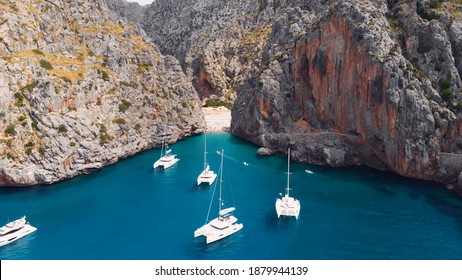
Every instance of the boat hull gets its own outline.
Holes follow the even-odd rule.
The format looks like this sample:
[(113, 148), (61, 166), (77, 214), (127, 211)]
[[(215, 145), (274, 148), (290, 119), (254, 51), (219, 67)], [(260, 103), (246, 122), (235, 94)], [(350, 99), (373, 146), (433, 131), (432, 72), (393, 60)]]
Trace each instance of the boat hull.
[(29, 224), (25, 224), (22, 228), (16, 231), (12, 234), (8, 234), (4, 236), (0, 237), (0, 246), (3, 246), (11, 243), (37, 230), (38, 229), (34, 227)]
[(209, 244), (216, 241), (220, 240), (229, 236), (237, 232), (243, 228), (243, 224), (236, 224), (234, 225), (224, 232), (220, 232), (216, 234), (210, 235), (206, 237), (206, 243)]
[(153, 169), (160, 168), (166, 169), (172, 166), (177, 163), (180, 159), (176, 158), (174, 158), (167, 161), (162, 161), (164, 160), (160, 159), (153, 164)]
[(209, 244), (214, 242), (225, 238), (239, 231), (243, 228), (243, 224), (235, 224), (229, 227), (225, 230), (218, 230), (212, 227), (208, 224), (207, 224), (195, 231), (194, 236), (195, 237), (205, 236), (206, 238), (206, 244)]
[(239, 231), (243, 228), (243, 224), (236, 223), (238, 219), (233, 216), (228, 216), (225, 220), (218, 218), (214, 219), (209, 223), (196, 230), (194, 233), (194, 237), (205, 236), (207, 244), (220, 240), (229, 236)]
[(280, 218), (280, 216), (288, 216), (288, 217), (292, 216), (298, 219), (300, 212), (300, 202), (296, 199), (289, 197), (286, 196), (282, 198), (278, 198), (275, 205), (278, 218)]
[(206, 174), (204, 170), (198, 177), (197, 180), (197, 185), (200, 185), (206, 183), (210, 185), (212, 185), (215, 180), (216, 180), (217, 176), (218, 175), (214, 173), (209, 171)]

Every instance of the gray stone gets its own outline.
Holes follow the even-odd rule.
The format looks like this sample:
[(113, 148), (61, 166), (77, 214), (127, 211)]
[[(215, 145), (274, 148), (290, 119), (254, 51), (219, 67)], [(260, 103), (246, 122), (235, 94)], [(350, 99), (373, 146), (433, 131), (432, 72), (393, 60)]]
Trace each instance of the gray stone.
[(262, 156), (267, 156), (271, 155), (276, 151), (274, 151), (271, 149), (263, 147), (262, 147), (257, 150), (257, 155)]
[(458, 184), (460, 189), (462, 189), (462, 172), (461, 172), (458, 177)]
[[(24, 1), (11, 2), (13, 6), (0, 16), (8, 18), (7, 27), (0, 30), (2, 39), (7, 42), (11, 56), (7, 62), (0, 58), (0, 113), (5, 123), (15, 125), (15, 137), (5, 135), (9, 142), (0, 141), (0, 155), (9, 154), (8, 158), (1, 158), (0, 185), (13, 185), (17, 186), (52, 183), (96, 170), (139, 152), (159, 145), (158, 136), (167, 131), (172, 134), (170, 142), (202, 132), (206, 126), (198, 96), (188, 77), (183, 73), (180, 64), (174, 57), (162, 55), (140, 27), (130, 23), (110, 10), (105, 0), (67, 1), (55, 5), (35, 3), (38, 14), (30, 15)], [(41, 59), (49, 62), (54, 69), (46, 69), (40, 64)], [(39, 30), (31, 29), (25, 22), (39, 26)], [(18, 92), (24, 97), (19, 105)], [(24, 120), (24, 124), (18, 124), (18, 119)]]

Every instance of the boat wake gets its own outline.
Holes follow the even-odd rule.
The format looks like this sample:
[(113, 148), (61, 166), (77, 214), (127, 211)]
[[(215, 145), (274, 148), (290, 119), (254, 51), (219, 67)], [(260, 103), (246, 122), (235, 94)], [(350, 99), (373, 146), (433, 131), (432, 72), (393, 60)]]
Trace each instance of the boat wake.
[[(244, 166), (249, 166), (250, 164), (248, 162), (244, 161), (242, 161), (234, 157), (226, 155), (224, 155), (224, 159), (225, 158), (237, 163), (241, 163), (241, 161)], [(221, 152), (218, 150), (217, 149), (216, 153), (221, 156)]]

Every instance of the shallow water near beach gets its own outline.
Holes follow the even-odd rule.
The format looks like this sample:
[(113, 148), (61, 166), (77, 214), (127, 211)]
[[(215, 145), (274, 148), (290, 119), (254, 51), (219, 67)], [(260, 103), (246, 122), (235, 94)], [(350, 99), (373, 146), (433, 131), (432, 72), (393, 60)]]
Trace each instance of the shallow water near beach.
[[(152, 163), (159, 158), (159, 148), (144, 152), (95, 173), (52, 185), (26, 188), (0, 188), (0, 220), (2, 224), (25, 215), (37, 231), (9, 245), (0, 247), (0, 259), (149, 259), (153, 260), (190, 259), (200, 260), (207, 259), (358, 259), (462, 259), (462, 199), (435, 183), (407, 179), (388, 173), (361, 167), (334, 169), (298, 163), (291, 163), (291, 195), (301, 201), (301, 212), (299, 220), (292, 218), (276, 218), (275, 201), (286, 185), (286, 156), (281, 154), (265, 157), (256, 156), (257, 147), (228, 134), (207, 134), (208, 157), (212, 170), (218, 173), (220, 160), (216, 150), (225, 149), (225, 157), (223, 178), (224, 198), (227, 203), (234, 202), (237, 209), (234, 215), (245, 225), (241, 231), (223, 240), (207, 245), (204, 239), (192, 237), (194, 230), (204, 224), (213, 192), (213, 187), (196, 186), (196, 179), (203, 167), (203, 151), (204, 135), (192, 137), (172, 145), (173, 152), (182, 160), (168, 170), (153, 170)], [(217, 205), (212, 204), (211, 218), (216, 217)], [(306, 173), (305, 169), (312, 170), (312, 174)]]

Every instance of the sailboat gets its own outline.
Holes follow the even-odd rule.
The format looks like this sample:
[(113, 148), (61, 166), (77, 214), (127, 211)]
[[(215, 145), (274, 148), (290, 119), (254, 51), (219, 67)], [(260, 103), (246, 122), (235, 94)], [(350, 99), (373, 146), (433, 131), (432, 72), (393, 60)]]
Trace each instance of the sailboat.
[(278, 218), (281, 216), (293, 216), (297, 219), (298, 219), (300, 211), (300, 201), (290, 196), (289, 191), (290, 193), (290, 147), (288, 150), (288, 160), (287, 164), (288, 168), (287, 173), (287, 181), (286, 194), (282, 197), (281, 198), (277, 198), (275, 206)]
[(205, 135), (204, 148), (204, 169), (200, 174), (197, 179), (197, 185), (199, 185), (203, 183), (207, 183), (210, 185), (212, 185), (215, 180), (217, 176), (217, 175), (214, 171), (210, 170), (210, 167), (208, 163), (207, 164), (206, 156), (207, 152), (206, 147), (206, 134), (203, 135)]
[[(222, 197), (222, 182), (223, 168), (224, 150), (222, 150), (221, 153), (220, 178), (219, 183), (220, 181), (219, 202), (218, 217), (207, 223), (209, 217), (210, 211), (210, 207), (209, 208), (209, 212), (206, 220), (206, 224), (199, 228), (194, 232), (194, 237), (205, 236), (207, 244), (220, 240), (237, 232), (243, 228), (243, 224), (238, 224), (237, 219), (232, 213), (237, 209), (234, 207), (230, 207), (222, 210), (222, 207), (224, 203)], [(213, 202), (213, 196), (212, 199)]]
[(176, 157), (176, 154), (172, 154), (172, 150), (169, 147), (167, 142), (166, 141), (166, 137), (169, 135), (163, 135), (163, 139), (160, 157), (153, 165), (153, 168), (164, 167), (162, 168), (166, 169), (170, 167), (179, 161), (180, 159)]

